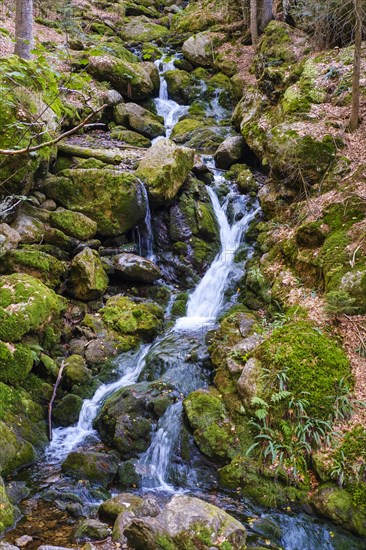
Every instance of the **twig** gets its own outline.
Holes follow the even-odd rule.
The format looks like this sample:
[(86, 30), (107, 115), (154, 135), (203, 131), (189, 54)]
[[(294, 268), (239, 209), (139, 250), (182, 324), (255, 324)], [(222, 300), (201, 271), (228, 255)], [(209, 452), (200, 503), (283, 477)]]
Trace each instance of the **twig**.
[(45, 147), (51, 146), (56, 144), (63, 139), (75, 133), (82, 128), (98, 113), (108, 106), (105, 104), (99, 108), (91, 113), (85, 120), (75, 127), (54, 139), (39, 145), (31, 147), (27, 147), (22, 149), (16, 150), (8, 150), (0, 149), (0, 154), (5, 155), (13, 155), (25, 154), (37, 151)]
[(52, 441), (52, 413), (53, 403), (55, 399), (57, 390), (62, 378), (63, 371), (65, 367), (65, 363), (66, 362), (62, 361), (58, 374), (56, 381), (54, 385), (52, 396), (48, 406), (48, 417), (49, 437), (49, 441)]

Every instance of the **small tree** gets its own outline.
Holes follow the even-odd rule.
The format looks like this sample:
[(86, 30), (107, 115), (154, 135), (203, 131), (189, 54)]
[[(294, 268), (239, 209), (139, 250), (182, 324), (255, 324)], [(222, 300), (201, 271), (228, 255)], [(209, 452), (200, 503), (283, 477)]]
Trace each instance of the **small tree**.
[(354, 40), (355, 44), (353, 68), (352, 91), (352, 102), (349, 126), (350, 131), (355, 131), (359, 124), (360, 96), (360, 83), (361, 61), (362, 31), (362, 0), (354, 0), (355, 26), (355, 36)]
[(32, 57), (31, 51), (33, 47), (33, 0), (16, 0), (15, 32), (15, 46), (14, 53), (24, 59), (31, 59)]
[(252, 41), (252, 43), (255, 47), (258, 41), (258, 22), (257, 24), (258, 9), (257, 0), (250, 0), (250, 29)]
[(268, 24), (273, 18), (273, 0), (263, 0), (262, 8), (261, 23), (261, 28), (264, 30)]

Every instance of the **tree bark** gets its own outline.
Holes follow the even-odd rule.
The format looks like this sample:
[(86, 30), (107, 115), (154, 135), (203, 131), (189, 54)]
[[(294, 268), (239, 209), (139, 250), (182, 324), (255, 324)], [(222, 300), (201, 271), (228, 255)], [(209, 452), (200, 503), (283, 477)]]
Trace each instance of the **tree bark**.
[(358, 127), (359, 123), (360, 97), (360, 80), (361, 58), (362, 36), (362, 0), (354, 0), (355, 26), (355, 45), (353, 67), (352, 94), (352, 98), (351, 113), (349, 123), (349, 128), (351, 132), (355, 131)]
[(255, 47), (258, 41), (258, 34), (257, 13), (257, 0), (250, 0), (250, 29), (253, 47), (254, 45)]
[(31, 50), (33, 49), (33, 0), (16, 0), (15, 34), (15, 46), (14, 53), (20, 57), (28, 60), (32, 58)]
[(263, 31), (269, 23), (273, 18), (273, 0), (263, 0), (262, 12), (261, 21), (261, 27)]

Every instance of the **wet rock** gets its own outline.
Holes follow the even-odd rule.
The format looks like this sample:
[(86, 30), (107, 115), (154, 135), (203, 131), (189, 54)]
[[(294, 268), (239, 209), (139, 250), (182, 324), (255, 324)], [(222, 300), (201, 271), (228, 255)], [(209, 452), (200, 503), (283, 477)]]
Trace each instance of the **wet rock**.
[(153, 207), (164, 205), (172, 200), (182, 186), (194, 164), (194, 151), (183, 147), (177, 147), (173, 142), (168, 139), (161, 139), (152, 146), (140, 162), (136, 174), (146, 185), (151, 203)]
[(164, 414), (174, 396), (168, 385), (157, 382), (149, 383), (144, 382), (121, 389), (108, 398), (97, 417), (95, 422), (95, 426), (100, 434), (103, 441), (114, 446), (118, 451), (122, 459), (126, 460), (135, 457), (147, 449), (151, 441), (151, 432), (159, 417)]
[(227, 169), (232, 165), (242, 160), (245, 152), (245, 142), (242, 136), (233, 136), (228, 138), (220, 145), (215, 154), (215, 161), (218, 168)]
[(75, 298), (82, 300), (94, 300), (102, 296), (107, 290), (109, 280), (107, 275), (104, 270), (103, 266), (98, 253), (94, 250), (87, 247), (73, 258), (70, 268), (70, 275), (67, 282), (68, 289)]
[(126, 461), (120, 465), (117, 476), (118, 478), (118, 487), (122, 489), (127, 489), (132, 487), (137, 488), (141, 485), (141, 475), (136, 472), (136, 469), (132, 461)]
[(151, 71), (158, 71), (152, 63), (154, 70), (149, 66), (152, 64), (139, 63), (131, 63), (120, 58), (115, 57), (111, 55), (104, 55), (102, 56), (93, 56), (89, 58), (88, 72), (98, 80), (108, 82), (125, 98), (133, 101), (146, 99), (152, 95), (157, 91), (155, 77)]
[(153, 498), (144, 498), (128, 493), (122, 493), (108, 500), (101, 504), (98, 510), (99, 517), (107, 521), (115, 521), (119, 515), (124, 512), (129, 512), (133, 513), (134, 517), (143, 517), (148, 516), (155, 517), (162, 511), (157, 501)]
[(83, 396), (85, 392), (90, 393), (93, 379), (90, 371), (87, 367), (84, 358), (78, 355), (72, 355), (63, 361), (65, 365), (62, 378), (62, 386), (66, 389), (80, 395), (80, 392)]
[[(146, 213), (146, 200), (139, 180), (132, 174), (116, 170), (106, 169), (75, 169), (62, 171), (62, 176), (50, 176), (45, 180), (44, 187), (49, 196), (57, 199), (60, 204), (71, 210), (83, 213), (97, 223), (99, 233), (104, 236), (120, 235), (133, 228), (144, 220)], [(87, 195), (85, 189), (89, 190)]]
[(68, 210), (58, 210), (50, 214), (50, 224), (62, 231), (67, 235), (75, 238), (79, 240), (86, 241), (93, 238), (97, 230), (97, 223), (81, 213)]
[(62, 464), (62, 471), (67, 474), (77, 479), (84, 479), (106, 488), (115, 477), (118, 469), (119, 461), (115, 455), (96, 452), (90, 452), (81, 451), (77, 452), (71, 452)]
[(150, 139), (160, 136), (164, 136), (166, 131), (163, 123), (163, 119), (144, 108), (134, 103), (119, 104), (114, 110), (114, 117), (117, 123), (126, 126)]
[(53, 546), (47, 545), (42, 545), (38, 547), (38, 550), (72, 550), (72, 548), (68, 547)]
[(63, 397), (61, 401), (53, 408), (52, 415), (53, 419), (57, 425), (62, 426), (69, 426), (75, 424), (78, 420), (83, 401), (81, 397), (77, 395), (69, 393)]
[[(212, 505), (193, 497), (178, 495), (171, 500), (156, 518), (149, 518), (133, 519), (129, 526), (124, 530), (124, 534), (127, 538), (128, 544), (138, 550), (156, 550), (159, 546), (159, 541), (163, 540), (174, 548), (183, 539), (186, 544), (190, 543), (194, 548), (202, 545), (202, 549), (208, 549), (225, 541), (235, 550), (242, 550), (246, 548), (246, 531), (243, 525), (227, 513)], [(202, 536), (203, 532), (205, 536), (204, 542)]]
[(200, 80), (195, 78), (188, 71), (177, 69), (165, 71), (164, 76), (167, 83), (169, 96), (178, 103), (184, 105), (191, 103), (200, 97), (202, 93), (202, 84)]
[(366, 536), (366, 523), (365, 512), (355, 504), (351, 493), (344, 489), (333, 486), (321, 486), (314, 496), (312, 502), (318, 513), (329, 518), (336, 523), (362, 536)]
[(0, 226), (0, 256), (6, 252), (6, 251), (11, 250), (17, 248), (18, 243), (20, 242), (21, 238), (20, 234), (14, 229), (7, 224), (3, 222)]
[(154, 282), (162, 276), (160, 269), (153, 262), (135, 254), (121, 254), (115, 256), (113, 259), (115, 274), (123, 280), (140, 282), (149, 284)]
[(15, 517), (15, 509), (11, 503), (8, 497), (6, 490), (5, 485), (1, 476), (0, 477), (0, 535), (6, 529), (10, 527), (14, 523)]
[(115, 357), (118, 353), (118, 349), (113, 341), (109, 341), (104, 338), (96, 338), (90, 341), (85, 349), (84, 355), (89, 365), (99, 365), (103, 363), (110, 358)]
[(16, 504), (22, 500), (28, 497), (30, 493), (30, 489), (27, 487), (26, 482), (22, 481), (11, 481), (6, 484), (6, 489), (9, 500), (14, 504)]
[(108, 525), (97, 520), (93, 519), (88, 519), (81, 521), (77, 527), (75, 534), (75, 539), (80, 542), (84, 541), (93, 540), (102, 540), (107, 538), (110, 532)]

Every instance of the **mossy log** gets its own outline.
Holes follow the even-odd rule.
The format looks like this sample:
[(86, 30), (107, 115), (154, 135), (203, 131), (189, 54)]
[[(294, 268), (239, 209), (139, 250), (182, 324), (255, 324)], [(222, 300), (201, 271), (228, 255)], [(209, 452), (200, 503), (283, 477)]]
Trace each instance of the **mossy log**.
[[(119, 150), (117, 149), (105, 150), (107, 149), (95, 149), (67, 143), (62, 143), (58, 145), (58, 151), (65, 155), (88, 159), (89, 158), (93, 158), (101, 161), (105, 163), (110, 164), (116, 165), (120, 164), (123, 160)], [(120, 148), (127, 149), (144, 149), (144, 148), (128, 145), (121, 145)]]

